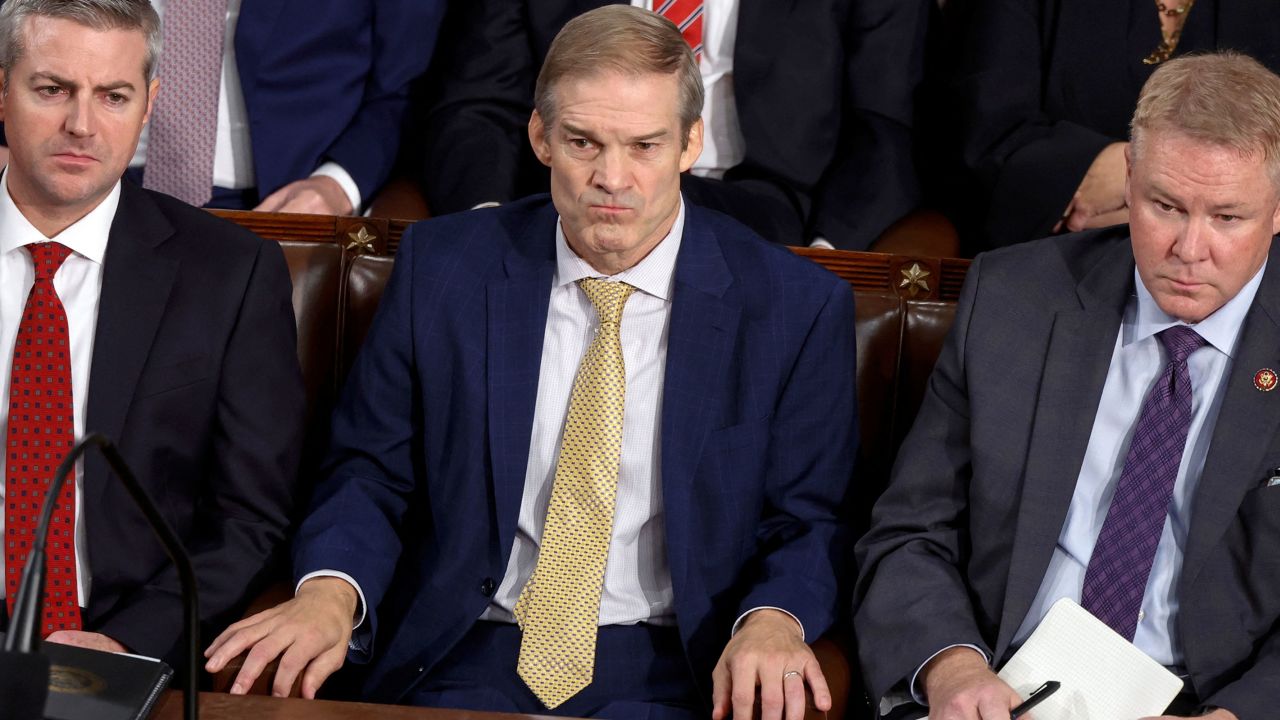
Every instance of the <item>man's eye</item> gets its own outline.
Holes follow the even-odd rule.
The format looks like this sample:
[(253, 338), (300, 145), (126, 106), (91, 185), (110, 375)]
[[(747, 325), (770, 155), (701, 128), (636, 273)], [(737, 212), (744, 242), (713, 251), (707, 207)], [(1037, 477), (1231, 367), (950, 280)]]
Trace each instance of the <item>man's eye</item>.
[(657, 147), (657, 143), (653, 142), (645, 141), (635, 143), (635, 148), (640, 151), (645, 152), (649, 152)]
[(52, 97), (62, 93), (62, 88), (55, 86), (44, 86), (37, 88), (36, 92), (41, 95)]
[(106, 95), (106, 100), (111, 104), (121, 104), (127, 101), (128, 99), (124, 94), (112, 92)]
[(1155, 203), (1159, 210), (1168, 213), (1176, 212), (1177, 208), (1167, 203), (1156, 200)]
[(591, 142), (584, 138), (571, 138), (568, 143), (573, 147), (579, 149), (586, 149), (591, 146)]
[(1239, 220), (1239, 216), (1228, 214), (1220, 214), (1218, 217), (1220, 221), (1228, 223), (1232, 223)]

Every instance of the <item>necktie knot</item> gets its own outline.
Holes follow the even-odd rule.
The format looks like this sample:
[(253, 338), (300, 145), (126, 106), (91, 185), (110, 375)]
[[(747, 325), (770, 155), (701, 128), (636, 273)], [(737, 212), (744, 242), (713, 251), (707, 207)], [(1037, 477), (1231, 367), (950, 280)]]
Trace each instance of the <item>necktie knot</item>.
[(1205, 345), (1206, 341), (1193, 329), (1184, 325), (1176, 325), (1158, 333), (1158, 337), (1169, 355), (1170, 362), (1176, 365), (1181, 364), (1196, 350)]
[(72, 252), (68, 247), (56, 242), (33, 243), (26, 247), (33, 260), (36, 280), (51, 280), (65, 260)]
[(579, 281), (579, 285), (595, 308), (602, 325), (609, 324), (616, 325), (620, 323), (624, 305), (636, 288), (626, 283), (592, 278), (584, 278)]

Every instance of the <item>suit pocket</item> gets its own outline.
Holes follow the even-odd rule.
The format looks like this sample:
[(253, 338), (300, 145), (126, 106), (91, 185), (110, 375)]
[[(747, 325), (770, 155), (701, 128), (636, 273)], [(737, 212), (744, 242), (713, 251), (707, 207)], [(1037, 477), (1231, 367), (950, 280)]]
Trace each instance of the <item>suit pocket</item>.
[(144, 370), (135, 394), (138, 399), (151, 397), (199, 383), (210, 378), (208, 356), (185, 357), (172, 361), (164, 360), (148, 365)]

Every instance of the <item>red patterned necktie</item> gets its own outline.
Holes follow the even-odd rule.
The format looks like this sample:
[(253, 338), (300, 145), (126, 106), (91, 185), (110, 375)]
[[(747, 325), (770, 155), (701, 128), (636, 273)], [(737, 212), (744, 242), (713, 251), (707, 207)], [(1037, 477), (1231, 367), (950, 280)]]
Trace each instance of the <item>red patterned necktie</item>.
[[(34, 262), (35, 279), (22, 314), (12, 360), (8, 424), (6, 433), (5, 536), (5, 585), (8, 610), (11, 616), (22, 572), (37, 527), (45, 495), (58, 466), (74, 444), (74, 429), (69, 331), (65, 309), (54, 288), (53, 276), (72, 251), (59, 243), (49, 242), (26, 246)], [(74, 545), (75, 511), (75, 471), (66, 480), (52, 517), (46, 554), (48, 571), (45, 597), (43, 637), (57, 630), (76, 630), (81, 628)]]
[(701, 60), (703, 48), (703, 20), (704, 4), (703, 0), (658, 0), (656, 12), (670, 20), (674, 23), (693, 51), (696, 59)]
[(1088, 565), (1082, 591), (1081, 605), (1130, 642), (1136, 633), (1142, 602), (1187, 440), (1192, 414), (1192, 389), (1187, 361), (1190, 355), (1205, 344), (1205, 340), (1188, 326), (1174, 326), (1158, 333), (1158, 338), (1166, 350), (1169, 362), (1143, 403), (1114, 495)]
[(206, 204), (211, 196), (219, 92), (226, 18), (226, 0), (184, 0), (166, 3), (163, 27), (163, 51), (159, 61), (159, 75), (165, 84), (151, 117), (143, 186), (169, 194), (195, 206)]

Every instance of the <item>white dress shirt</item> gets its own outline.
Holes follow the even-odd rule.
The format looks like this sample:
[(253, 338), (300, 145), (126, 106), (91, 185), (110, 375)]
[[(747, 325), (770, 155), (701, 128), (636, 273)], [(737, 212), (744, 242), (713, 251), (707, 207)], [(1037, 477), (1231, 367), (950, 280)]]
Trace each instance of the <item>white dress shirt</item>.
[(637, 288), (624, 307), (620, 329), (626, 380), (623, 429), (615, 511), (599, 614), (599, 624), (674, 623), (672, 586), (667, 559), (661, 477), (660, 422), (675, 263), (682, 238), (685, 211), (682, 203), (670, 233), (639, 264), (614, 276), (603, 276), (570, 249), (559, 222), (556, 228), (557, 265), (551, 289), (525, 483), (514, 543), (506, 572), (483, 619), (515, 622), (511, 611), (535, 566), (571, 393), (578, 367), (599, 327), (598, 314), (576, 281), (589, 277), (628, 283)]
[[(118, 182), (104, 200), (88, 214), (53, 238), (47, 238), (26, 219), (9, 196), (6, 172), (0, 179), (0, 352), (5, 359), (0, 380), (0, 438), (7, 433), (11, 363), (21, 316), (35, 279), (33, 261), (24, 246), (52, 239), (73, 250), (54, 276), (53, 284), (67, 314), (72, 368), (73, 425), (76, 439), (85, 433), (85, 411), (102, 279), (102, 272), (110, 227), (118, 207), (120, 187)], [(86, 563), (86, 534), (83, 516), (83, 462), (77, 462), (75, 482), (75, 544), (79, 600), (82, 606), (87, 605), (92, 578)], [(0, 453), (0, 476), (4, 469), (5, 457)], [(0, 534), (4, 528), (5, 515), (0, 512)], [(5, 587), (0, 582), (0, 598), (4, 597)], [(0, 501), (5, 488), (0, 483)]]
[[(212, 186), (234, 189), (248, 189), (256, 186), (250, 130), (235, 53), (235, 34), (242, 0), (227, 0), (227, 8), (217, 120)], [(351, 202), (355, 213), (359, 212), (362, 199), (358, 186), (346, 170), (335, 162), (325, 162), (311, 176), (330, 176), (340, 185)], [(134, 167), (145, 166), (149, 128), (145, 126), (130, 164)], [(172, 0), (150, 0), (162, 19), (165, 3)], [(161, 94), (165, 93), (164, 84), (181, 81), (174, 78), (161, 78)]]
[[(745, 143), (738, 118), (733, 83), (733, 56), (735, 48), (739, 0), (704, 0), (703, 27), (703, 49), (699, 68), (705, 88), (705, 98), (702, 113), (704, 124), (704, 145), (702, 153), (690, 171), (695, 175), (721, 179), (727, 170), (741, 163), (745, 154)], [(654, 11), (654, 0), (631, 0), (632, 6)]]

